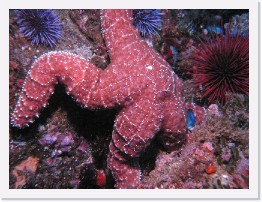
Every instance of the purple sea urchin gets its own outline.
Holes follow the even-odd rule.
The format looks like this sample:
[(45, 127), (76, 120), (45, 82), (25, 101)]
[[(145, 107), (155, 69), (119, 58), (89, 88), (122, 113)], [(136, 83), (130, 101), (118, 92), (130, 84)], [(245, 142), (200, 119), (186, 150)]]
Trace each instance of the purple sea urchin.
[(16, 10), (17, 19), (18, 17), (17, 22), (19, 26), (20, 31), (30, 40), (32, 44), (36, 44), (37, 45), (42, 44), (46, 46), (50, 46), (51, 47), (56, 45), (57, 41), (61, 38), (62, 28), (62, 24), (59, 19), (59, 17), (54, 14), (53, 10), (47, 9), (18, 9), (19, 10)]
[(162, 20), (163, 22), (161, 15), (163, 15), (163, 14), (160, 10), (154, 9), (135, 9), (133, 11), (133, 15), (134, 21), (133, 23), (140, 32), (141, 36), (144, 37), (147, 35), (151, 35), (150, 36), (159, 34), (158, 33), (158, 30), (160, 30), (162, 26)]
[(203, 86), (205, 91), (203, 95), (204, 98), (208, 98), (209, 103), (213, 103), (218, 100), (222, 104), (224, 104), (226, 100), (226, 92), (236, 93), (240, 93), (248, 95), (249, 91), (249, 41), (247, 36), (242, 36), (239, 34), (231, 35), (228, 31), (225, 36), (219, 35), (210, 39), (201, 40), (201, 45), (196, 51), (194, 55), (194, 62), (193, 75), (194, 81), (196, 86), (201, 85)]

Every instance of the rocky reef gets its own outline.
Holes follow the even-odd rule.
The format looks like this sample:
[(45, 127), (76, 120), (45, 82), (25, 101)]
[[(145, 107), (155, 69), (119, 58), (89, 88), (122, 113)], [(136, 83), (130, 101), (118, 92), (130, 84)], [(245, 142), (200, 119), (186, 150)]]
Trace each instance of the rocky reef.
[[(202, 96), (205, 90), (201, 86), (195, 87), (193, 83), (192, 70), (194, 63), (192, 59), (195, 50), (199, 43), (198, 37), (211, 37), (209, 26), (220, 26), (222, 30), (221, 21), (227, 28), (227, 23), (232, 23), (231, 29), (240, 26), (243, 33), (247, 34), (248, 11), (244, 10), (208, 10), (161, 10), (162, 26), (157, 35), (143, 36), (149, 45), (157, 51), (169, 64), (181, 80), (183, 89), (182, 96), (188, 106), (196, 105), (205, 111), (205, 115), (199, 119), (200, 112), (194, 111), (196, 122), (193, 127), (189, 129), (185, 137), (177, 136), (175, 146), (171, 151), (167, 151), (161, 144), (160, 133), (154, 138), (138, 160), (141, 168), (141, 181), (137, 188), (146, 189), (152, 188), (175, 189), (201, 189), (212, 188), (222, 189), (249, 188), (249, 102), (248, 95), (236, 94), (226, 94), (227, 100), (223, 105), (217, 102), (210, 104)], [(58, 84), (49, 100), (49, 105), (41, 111), (41, 116), (27, 128), (21, 130), (10, 125), (9, 136), (9, 180), (9, 185), (11, 189), (23, 188), (27, 189), (82, 188), (114, 188), (116, 183), (107, 165), (107, 159), (115, 118), (119, 112), (119, 108), (94, 111), (82, 108), (72, 97), (68, 96), (64, 85)], [(11, 116), (13, 112), (25, 79), (35, 59), (50, 51), (66, 51), (79, 55), (101, 69), (106, 69), (111, 61), (101, 32), (100, 15), (100, 10), (53, 10), (59, 18), (63, 26), (61, 38), (52, 47), (32, 44), (18, 28), (16, 10), (10, 10), (9, 39), (10, 44), (9, 79), (9, 110)]]

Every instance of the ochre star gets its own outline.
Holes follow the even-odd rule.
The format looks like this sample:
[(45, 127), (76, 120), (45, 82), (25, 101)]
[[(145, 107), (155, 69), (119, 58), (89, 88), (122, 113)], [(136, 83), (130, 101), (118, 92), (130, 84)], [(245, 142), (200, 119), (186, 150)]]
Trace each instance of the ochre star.
[(104, 70), (98, 68), (80, 56), (66, 52), (50, 52), (43, 55), (35, 61), (25, 80), (21, 94), (11, 118), (13, 126), (23, 128), (37, 117), (42, 107), (46, 106), (50, 96), (54, 91), (54, 86), (59, 82), (65, 84), (67, 93), (76, 99), (82, 106), (90, 109), (107, 108), (113, 108), (117, 107), (121, 109), (115, 120), (114, 127), (112, 134), (112, 139), (109, 146), (109, 153), (107, 161), (108, 166), (111, 170), (116, 182), (115, 188), (137, 188), (140, 181), (140, 171), (138, 162), (138, 158), (143, 152), (157, 133), (161, 132), (162, 136), (161, 141), (167, 149), (172, 149), (174, 140), (177, 137), (186, 133), (186, 124), (184, 99), (181, 97), (182, 85), (181, 81), (173, 71), (171, 66), (151, 47), (149, 47), (145, 40), (141, 38), (138, 32), (132, 24), (132, 10), (101, 10), (102, 33), (109, 51), (111, 62), (109, 66)]

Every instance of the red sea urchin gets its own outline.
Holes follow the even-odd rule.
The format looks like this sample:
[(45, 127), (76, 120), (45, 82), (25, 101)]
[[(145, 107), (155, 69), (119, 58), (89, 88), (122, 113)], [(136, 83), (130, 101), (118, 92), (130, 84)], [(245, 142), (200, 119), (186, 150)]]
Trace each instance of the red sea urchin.
[(224, 104), (226, 100), (226, 92), (236, 93), (240, 93), (248, 95), (249, 91), (249, 41), (247, 36), (241, 36), (240, 34), (230, 35), (228, 31), (226, 35), (216, 36), (211, 39), (200, 40), (200, 48), (196, 50), (194, 56), (194, 60), (193, 75), (195, 86), (202, 85), (205, 91), (202, 96), (203, 98), (207, 98), (209, 103), (213, 103), (217, 101), (222, 104)]

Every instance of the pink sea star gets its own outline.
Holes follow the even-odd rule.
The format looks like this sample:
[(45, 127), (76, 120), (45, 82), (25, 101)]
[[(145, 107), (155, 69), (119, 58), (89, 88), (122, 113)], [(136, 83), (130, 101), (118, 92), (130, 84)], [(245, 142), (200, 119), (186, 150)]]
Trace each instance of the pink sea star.
[(162, 142), (167, 149), (171, 149), (177, 136), (186, 134), (186, 122), (184, 108), (184, 101), (181, 96), (182, 84), (180, 80), (172, 70), (171, 66), (152, 48), (148, 46), (145, 40), (141, 38), (138, 32), (132, 24), (132, 10), (101, 10), (102, 33), (109, 51), (111, 62), (109, 66), (104, 70), (98, 68), (80, 56), (66, 52), (50, 52), (43, 55), (35, 61), (26, 79), (16, 106), (11, 118), (11, 122), (14, 126), (22, 128), (34, 121), (34, 118), (37, 117), (42, 107), (46, 106), (50, 96), (54, 91), (55, 84), (59, 82), (63, 83), (66, 87), (67, 93), (73, 97), (84, 107), (91, 109), (120, 107), (122, 109), (116, 117), (112, 134), (112, 139), (109, 146), (109, 153), (107, 161), (108, 166), (111, 170), (116, 182), (115, 188), (136, 188), (139, 184), (141, 176), (138, 162), (138, 158), (143, 152), (157, 133), (161, 132), (162, 138)]

